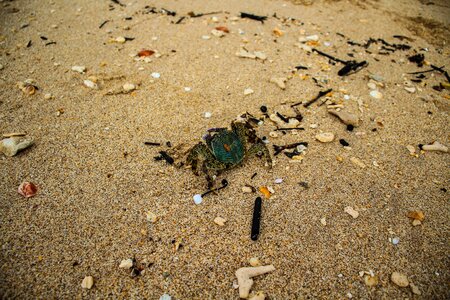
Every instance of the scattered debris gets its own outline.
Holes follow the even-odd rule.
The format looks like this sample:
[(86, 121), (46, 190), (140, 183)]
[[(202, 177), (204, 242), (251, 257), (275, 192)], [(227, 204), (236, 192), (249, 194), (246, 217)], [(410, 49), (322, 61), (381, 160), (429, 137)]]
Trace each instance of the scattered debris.
[(203, 200), (202, 197), (202, 195), (201, 194), (197, 194), (193, 196), (194, 203), (197, 205), (201, 204)]
[(420, 295), (421, 295), (421, 293), (418, 287), (411, 282), (410, 281), (409, 285), (413, 294)]
[(355, 157), (351, 157), (350, 160), (352, 163), (361, 168), (365, 168), (366, 166), (361, 160)]
[(77, 72), (81, 74), (84, 74), (86, 70), (86, 67), (84, 66), (72, 66), (71, 70)]
[(383, 94), (377, 90), (373, 89), (375, 90), (371, 90), (370, 93), (369, 93), (372, 98), (377, 99), (381, 99), (383, 98)]
[(266, 296), (264, 293), (265, 292), (259, 291), (257, 293), (249, 298), (249, 300), (265, 300)]
[(250, 88), (246, 88), (244, 91), (244, 95), (249, 95), (254, 93), (254, 91)]
[(267, 18), (267, 16), (260, 16), (248, 13), (242, 12), (241, 11), (240, 17), (242, 18), (246, 18), (259, 21), (262, 23), (264, 23), (264, 22)]
[(319, 141), (323, 143), (328, 143), (333, 141), (335, 137), (333, 133), (329, 132), (323, 132), (325, 133), (320, 133), (315, 136), (315, 138)]
[(397, 272), (393, 272), (391, 275), (391, 281), (397, 285), (397, 286), (402, 287), (406, 287), (410, 284), (409, 283), (407, 276), (401, 273)]
[(20, 184), (18, 188), (18, 193), (24, 197), (26, 198), (33, 197), (37, 192), (37, 187), (34, 183), (30, 182), (24, 182)]
[(152, 75), (151, 76), (156, 79), (160, 78), (161, 77), (160, 73), (154, 72), (150, 74)]
[(243, 186), (242, 188), (242, 192), (245, 193), (252, 193), (253, 191), (251, 187), (249, 186)]
[(327, 224), (326, 217), (324, 217), (320, 219), (320, 223), (324, 226), (328, 225)]
[(331, 109), (332, 110), (328, 110), (329, 113), (339, 118), (343, 123), (347, 125), (351, 125), (355, 127), (359, 126), (359, 117), (354, 114), (344, 111), (339, 111)]
[(146, 215), (147, 222), (148, 221), (152, 223), (156, 223), (158, 219), (157, 215), (152, 212), (147, 212)]
[[(332, 91), (331, 87), (330, 89), (324, 91), (320, 91), (316, 97), (307, 102), (303, 105), (306, 108), (310, 106), (310, 105), (314, 103), (318, 100), (324, 96), (325, 96)], [(299, 102), (292, 105), (290, 106), (293, 107), (303, 104), (302, 103), (302, 102)]]
[(273, 77), (269, 80), (272, 83), (274, 83), (280, 88), (283, 90), (286, 88), (285, 82), (287, 81), (287, 78)]
[(160, 155), (154, 157), (154, 160), (158, 161), (161, 160), (165, 160), (167, 163), (172, 164), (174, 163), (174, 159), (165, 151), (159, 151), (159, 153)]
[(368, 274), (364, 276), (364, 281), (367, 286), (372, 287), (373, 287), (379, 284), (378, 276)]
[(272, 265), (266, 265), (268, 266), (250, 267), (244, 267), (237, 270), (235, 274), (238, 280), (239, 288), (239, 294), (240, 298), (248, 298), (251, 288), (253, 284), (253, 280), (250, 278), (270, 272), (274, 271), (275, 267)]
[(253, 257), (249, 259), (249, 264), (253, 267), (257, 267), (262, 265), (259, 259), (260, 258), (254, 257)]
[(142, 50), (137, 53), (138, 57), (147, 57), (152, 56), (155, 52), (156, 51), (145, 49)]
[(251, 234), (251, 238), (254, 242), (255, 241), (257, 240), (260, 232), (260, 225), (261, 213), (262, 201), (261, 197), (257, 197), (255, 200), (254, 207), (252, 223)]
[(345, 212), (350, 215), (355, 219), (358, 218), (359, 214), (360, 213), (352, 208), (353, 207), (348, 206), (344, 208), (344, 212)]
[(84, 79), (83, 84), (87, 87), (93, 89), (98, 89), (98, 85), (94, 82), (91, 80), (87, 80), (89, 79), (85, 80)]
[(267, 187), (263, 186), (262, 185), (259, 189), (259, 191), (263, 194), (266, 199), (269, 199), (271, 197), (271, 193)]
[(86, 276), (83, 280), (81, 284), (81, 287), (84, 289), (91, 289), (94, 283), (94, 280), (92, 276)]
[(226, 221), (227, 221), (227, 220), (221, 217), (217, 217), (214, 219), (214, 223), (220, 226), (224, 226)]
[(129, 258), (131, 259), (128, 259), (122, 260), (120, 264), (119, 263), (119, 268), (126, 269), (130, 269), (132, 268), (134, 263), (133, 260), (134, 259)]
[(21, 136), (12, 136), (7, 138), (0, 141), (0, 152), (1, 152), (5, 155), (10, 157), (15, 156), (18, 152), (31, 146), (34, 144), (34, 139), (29, 137)]
[(236, 54), (238, 57), (254, 59), (259, 59), (263, 61), (267, 59), (267, 55), (260, 51), (258, 51), (250, 52), (245, 49), (240, 49)]
[(447, 147), (443, 145), (437, 141), (434, 142), (434, 143), (427, 145), (422, 145), (421, 148), (422, 150), (427, 151), (435, 151), (448, 152), (448, 147)]
[(22, 92), (29, 96), (31, 96), (35, 94), (38, 89), (39, 91), (39, 89), (35, 83), (36, 82), (32, 79), (28, 79), (23, 82), (19, 82), (17, 85)]
[(131, 83), (127, 83), (123, 85), (123, 89), (124, 93), (128, 93), (134, 91), (136, 89), (136, 85), (135, 85)]
[(425, 218), (425, 216), (423, 212), (421, 211), (410, 211), (407, 213), (407, 217), (414, 220), (419, 220), (417, 221), (423, 222)]
[(164, 294), (158, 299), (161, 300), (170, 300), (173, 298), (168, 294)]

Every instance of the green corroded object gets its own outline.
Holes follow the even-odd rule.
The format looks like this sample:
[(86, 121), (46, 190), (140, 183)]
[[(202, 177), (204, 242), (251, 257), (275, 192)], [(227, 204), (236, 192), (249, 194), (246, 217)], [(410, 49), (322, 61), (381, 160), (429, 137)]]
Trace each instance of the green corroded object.
[(223, 163), (230, 164), (236, 164), (240, 163), (243, 159), (245, 154), (243, 146), (237, 134), (231, 131), (227, 130), (217, 134), (212, 138), (211, 145), (211, 149), (213, 153), (217, 160)]

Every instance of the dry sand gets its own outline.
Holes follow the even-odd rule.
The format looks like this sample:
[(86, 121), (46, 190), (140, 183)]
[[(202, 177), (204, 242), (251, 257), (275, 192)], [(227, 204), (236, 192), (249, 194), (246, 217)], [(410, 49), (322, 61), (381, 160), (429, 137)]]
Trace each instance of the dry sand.
[[(248, 266), (250, 257), (258, 257), (263, 264), (274, 264), (276, 271), (256, 278), (252, 291), (263, 290), (270, 299), (440, 299), (449, 298), (449, 260), (448, 153), (420, 151), (417, 145), (438, 141), (448, 146), (449, 91), (431, 88), (447, 81), (439, 72), (426, 73), (422, 83), (406, 83), (417, 88), (413, 94), (405, 90), (405, 82), (416, 78), (404, 73), (430, 69), (407, 61), (418, 50), (431, 65), (449, 67), (449, 1), (318, 1), (311, 5), (306, 1), (122, 1), (125, 7), (110, 1), (20, 1), (0, 1), (1, 40), (0, 45), (0, 133), (24, 131), (35, 139), (35, 145), (13, 157), (0, 157), (0, 200), (1, 248), (0, 295), (5, 299), (157, 299), (166, 292), (174, 299), (238, 299), (238, 291), (233, 288), (237, 268)], [(230, 185), (215, 195), (207, 195), (201, 205), (194, 205), (192, 195), (205, 191), (205, 177), (195, 177), (189, 169), (177, 168), (152, 158), (167, 147), (145, 146), (143, 141), (195, 145), (208, 128), (227, 126), (238, 115), (247, 111), (261, 118), (260, 105), (266, 105), (270, 112), (294, 113), (285, 103), (309, 100), (326, 88), (334, 89), (328, 103), (338, 103), (361, 118), (361, 126), (351, 132), (319, 102), (307, 108), (300, 106), (305, 130), (270, 139), (269, 147), (303, 141), (310, 143), (302, 162), (293, 162), (283, 154), (274, 157), (275, 166), (269, 172), (258, 159), (247, 160), (243, 165), (218, 176), (227, 179)], [(331, 65), (325, 57), (297, 48), (298, 37), (316, 34), (320, 38), (315, 48), (343, 59), (365, 60), (370, 64), (358, 73), (343, 77), (336, 75), (342, 64)], [(274, 187), (275, 195), (263, 201), (262, 231), (256, 243), (249, 238), (253, 201), (258, 194), (244, 194), (241, 189), (245, 185)], [(386, 51), (379, 42), (366, 49), (346, 44), (349, 39), (363, 44), (371, 37), (413, 46), (410, 50)], [(368, 85), (370, 73), (383, 76), (382, 100), (370, 97)], [(410, 287), (399, 287), (389, 280), (392, 272), (402, 272), (422, 293), (415, 295)], [(144, 272), (133, 279), (129, 270), (119, 269), (121, 260), (135, 257)], [(33, 181), (39, 188), (36, 197), (24, 198), (16, 192), (22, 181)], [(234, 54), (243, 46), (250, 51), (263, 51), (267, 56), (267, 61), (239, 58)], [(32, 77), (39, 89), (32, 97), (24, 94), (15, 84)], [(421, 210), (426, 215), (422, 225), (414, 227), (406, 215), (409, 210)], [(108, 90), (120, 89), (125, 82), (138, 85), (136, 92), (105, 96)], [(371, 270), (379, 279), (377, 286), (367, 287), (359, 273)], [(143, 49), (157, 50), (148, 63), (129, 56)], [(242, 11), (270, 17), (264, 23), (235, 17)], [(324, 145), (313, 138), (321, 131), (335, 133), (335, 141)], [(257, 129), (259, 136), (269, 136), (276, 126), (268, 120)], [(268, 80), (273, 77), (291, 77), (284, 91)], [(227, 26), (231, 32), (220, 38), (210, 33), (217, 26)], [(96, 76), (100, 90), (85, 88), (83, 80)], [(81, 287), (84, 276), (94, 277), (94, 286), (88, 290)], [(216, 14), (176, 21), (190, 12)], [(356, 220), (343, 211), (349, 205), (360, 213)], [(218, 215), (228, 220), (223, 228), (212, 222)], [(151, 211), (159, 217), (156, 223), (147, 222), (146, 213)], [(75, 65), (87, 66), (85, 75), (70, 70)], [(110, 42), (120, 36), (134, 38), (123, 44)], [(367, 167), (361, 168), (350, 161), (356, 156)], [(338, 140), (346, 139), (352, 150), (343, 149)], [(418, 156), (409, 155), (406, 145), (414, 146)], [(413, 41), (394, 39), (393, 34), (411, 37)], [(285, 32), (280, 38), (272, 34), (275, 27)], [(308, 70), (291, 71), (298, 65), (308, 66)], [(177, 12), (176, 16), (167, 15), (161, 8)], [(255, 91), (244, 97), (246, 87)], [(212, 118), (205, 119), (203, 113), (212, 112)], [(153, 71), (161, 74), (159, 79), (152, 78)], [(283, 178), (282, 184), (274, 184), (275, 178)], [(309, 189), (301, 186), (299, 182), (308, 182)], [(397, 246), (389, 241), (397, 236)], [(49, 92), (54, 98), (44, 99)]]

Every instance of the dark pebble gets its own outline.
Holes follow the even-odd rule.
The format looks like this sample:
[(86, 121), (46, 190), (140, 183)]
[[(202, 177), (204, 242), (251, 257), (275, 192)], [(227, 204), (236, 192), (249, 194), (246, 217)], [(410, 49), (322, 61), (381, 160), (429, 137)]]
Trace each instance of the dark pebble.
[(339, 141), (342, 146), (349, 146), (349, 144), (346, 140), (342, 139), (339, 140)]

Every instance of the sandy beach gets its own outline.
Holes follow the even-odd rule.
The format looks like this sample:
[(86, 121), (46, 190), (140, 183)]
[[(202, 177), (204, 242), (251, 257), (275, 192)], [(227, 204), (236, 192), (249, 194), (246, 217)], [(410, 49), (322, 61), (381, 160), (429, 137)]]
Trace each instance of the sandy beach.
[[(235, 274), (238, 268), (272, 264), (275, 270), (255, 277), (248, 299), (332, 299), (450, 299), (449, 222), (449, 135), (450, 5), (448, 1), (387, 0), (311, 1), (180, 1), (106, 0), (98, 1), (16, 0), (0, 2), (0, 121), (1, 147), (16, 139), (32, 139), (34, 144), (12, 156), (0, 153), (0, 295), (2, 299), (239, 299), (242, 286)], [(227, 127), (245, 113), (270, 152), (273, 163), (271, 170), (259, 157), (246, 157), (241, 165), (220, 173), (215, 180), (216, 188), (225, 178), (227, 187), (204, 196), (198, 205), (192, 198), (208, 190), (205, 175), (195, 176), (185, 161), (189, 149), (202, 140), (208, 129)], [(255, 198), (262, 197), (260, 233), (256, 242), (250, 238)], [(22, 182), (32, 182), (38, 190), (31, 198), (17, 192)], [(276, 152), (277, 145), (287, 148)]]

